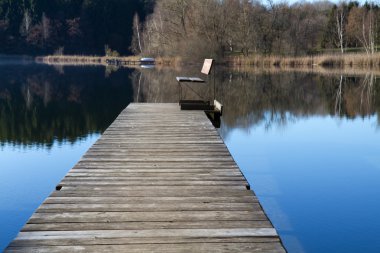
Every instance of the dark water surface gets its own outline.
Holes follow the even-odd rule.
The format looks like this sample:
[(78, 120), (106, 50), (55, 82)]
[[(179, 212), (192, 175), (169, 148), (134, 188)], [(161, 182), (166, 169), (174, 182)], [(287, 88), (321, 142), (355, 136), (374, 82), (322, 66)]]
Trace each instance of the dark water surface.
[[(209, 80), (210, 85), (195, 85), (183, 88), (180, 95), (184, 98), (217, 98), (225, 107), (219, 132), (256, 193), (269, 217), (279, 232), (284, 244), (289, 252), (380, 252), (380, 217), (380, 118), (380, 80), (373, 74), (351, 75), (286, 72), (261, 72), (218, 69), (215, 80)], [(174, 79), (176, 75), (194, 74), (200, 71), (195, 67), (179, 72), (172, 70), (161, 70), (106, 69), (102, 67), (55, 67), (36, 65), (13, 65), (2, 64), (0, 68), (0, 252), (10, 242), (35, 210), (115, 118), (131, 102), (178, 102), (180, 91)]]

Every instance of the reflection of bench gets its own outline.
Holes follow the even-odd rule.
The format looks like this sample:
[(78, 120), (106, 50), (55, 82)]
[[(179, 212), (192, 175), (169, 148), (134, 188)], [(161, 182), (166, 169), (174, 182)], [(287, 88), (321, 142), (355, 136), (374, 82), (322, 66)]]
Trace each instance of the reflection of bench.
[[(213, 59), (205, 59), (201, 72), (202, 73), (206, 75), (208, 75), (210, 74), (213, 62)], [(182, 82), (198, 82), (202, 83), (206, 82), (202, 79), (198, 77), (176, 77), (177, 81), (181, 83)]]

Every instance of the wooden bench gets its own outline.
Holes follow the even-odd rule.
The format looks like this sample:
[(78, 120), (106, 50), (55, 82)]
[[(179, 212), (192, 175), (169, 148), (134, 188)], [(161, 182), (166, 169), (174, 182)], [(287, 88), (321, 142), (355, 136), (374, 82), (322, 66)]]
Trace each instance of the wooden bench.
[[(208, 75), (210, 74), (213, 63), (213, 59), (205, 59), (204, 62), (201, 72), (202, 73), (206, 75)], [(181, 83), (182, 82), (198, 82), (202, 83), (206, 82), (202, 79), (198, 77), (176, 77), (177, 81)]]
[[(212, 117), (216, 116), (219, 117), (222, 115), (223, 105), (216, 100), (215, 99), (215, 93), (213, 101), (207, 100), (187, 100), (182, 98), (182, 88), (181, 83), (205, 83), (204, 79), (197, 77), (187, 77), (181, 76), (176, 78), (177, 82), (178, 80), (180, 90), (179, 93), (179, 103), (181, 107), (181, 110), (203, 110), (207, 113), (212, 113)], [(205, 59), (203, 66), (201, 70), (201, 74), (210, 75), (213, 66), (214, 60), (212, 59)], [(214, 94), (215, 92), (215, 87), (214, 88)], [(215, 86), (215, 81), (213, 85)]]

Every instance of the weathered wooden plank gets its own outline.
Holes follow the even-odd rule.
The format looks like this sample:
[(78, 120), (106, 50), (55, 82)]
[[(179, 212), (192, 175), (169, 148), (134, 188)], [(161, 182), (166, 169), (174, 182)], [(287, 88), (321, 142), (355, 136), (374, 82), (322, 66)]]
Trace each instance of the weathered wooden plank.
[(183, 147), (185, 146), (180, 147), (176, 146), (177, 147), (170, 147), (168, 146), (160, 148), (154, 147), (148, 147), (140, 148), (136, 147), (134, 148), (132, 147), (121, 149), (112, 146), (107, 148), (105, 147), (100, 147), (94, 146), (89, 149), (87, 153), (89, 152), (94, 153), (107, 153), (114, 154), (112, 153), (121, 154), (125, 154), (125, 153), (138, 155), (142, 155), (145, 153), (159, 154), (174, 155), (178, 154), (199, 155), (203, 154), (206, 155), (214, 155), (219, 153), (224, 154), (230, 154), (226, 148), (222, 146), (214, 147), (210, 147), (201, 145), (203, 146), (191, 146)]
[(128, 174), (120, 174), (117, 176), (112, 176), (107, 173), (104, 173), (96, 175), (88, 173), (87, 174), (81, 173), (69, 173), (61, 182), (70, 182), (83, 181), (90, 182), (94, 181), (99, 182), (99, 181), (106, 182), (116, 182), (116, 181), (128, 184), (128, 182), (137, 182), (152, 181), (150, 182), (157, 181), (161, 182), (164, 181), (186, 181), (184, 182), (191, 181), (213, 181), (211, 182), (220, 181), (242, 181), (246, 182), (244, 177), (242, 176), (229, 175), (225, 176), (216, 176), (204, 174), (203, 175), (191, 174), (187, 173), (186, 178), (175, 175), (170, 174), (166, 173), (166, 175), (146, 176), (147, 177), (139, 176), (128, 176)]
[(218, 229), (173, 229), (129, 230), (97, 230), (75, 231), (43, 231), (21, 232), (17, 235), (18, 240), (38, 240), (71, 239), (78, 238), (76, 239), (104, 238), (133, 238), (150, 237), (148, 238), (157, 237), (229, 237), (274, 237), (278, 235), (274, 228), (236, 228), (224, 229), (220, 228)]
[(66, 189), (68, 187), (62, 187), (61, 191), (55, 191), (49, 196), (56, 197), (97, 197), (102, 197), (106, 196), (113, 197), (192, 197), (203, 196), (212, 197), (217, 195), (220, 196), (231, 197), (236, 196), (241, 197), (248, 196), (252, 196), (252, 192), (245, 190), (221, 190), (216, 188), (213, 190), (180, 190), (176, 189), (156, 190), (154, 188), (143, 190), (115, 190), (115, 188), (107, 187), (109, 188), (101, 187), (92, 188), (88, 187), (73, 187)]
[(131, 253), (152, 252), (180, 253), (191, 252), (197, 253), (201, 252), (216, 253), (237, 253), (260, 252), (264, 253), (268, 252), (277, 253), (282, 253), (286, 251), (282, 247), (281, 243), (276, 242), (270, 243), (203, 243), (199, 243), (175, 244), (176, 243), (168, 244), (134, 244), (126, 246), (124, 245), (109, 245), (83, 246), (85, 245), (77, 246), (59, 246), (47, 247), (49, 246), (41, 247), (12, 247), (6, 252), (22, 253), (27, 252), (54, 253), (58, 252), (62, 253), (67, 252), (125, 252)]
[(121, 139), (122, 140), (100, 140), (96, 143), (99, 145), (105, 145), (103, 146), (111, 145), (109, 146), (118, 145), (120, 146), (125, 145), (144, 145), (146, 146), (164, 144), (168, 146), (173, 145), (173, 146), (177, 144), (193, 144), (206, 145), (210, 145), (211, 148), (213, 144), (222, 144), (223, 142), (219, 140), (209, 140), (205, 139), (201, 140), (196, 140), (192, 139), (186, 140), (177, 140), (179, 141), (173, 140), (148, 140), (150, 139), (141, 140), (137, 139), (133, 140), (125, 140)]
[[(144, 133), (134, 133), (134, 131), (125, 131), (124, 135), (109, 134), (103, 135), (98, 141), (105, 141), (114, 142), (121, 139), (126, 141), (129, 140), (134, 140), (138, 139), (145, 140), (153, 140), (157, 141), (165, 139), (182, 140), (211, 140), (215, 141), (221, 137), (216, 134), (218, 133), (206, 134), (208, 133), (200, 134), (190, 134), (176, 133), (173, 131), (171, 135), (160, 133), (162, 132), (151, 132), (148, 130)], [(222, 148), (222, 145), (219, 144), (217, 147)], [(196, 130), (192, 130), (193, 132), (197, 132)], [(181, 145), (181, 143), (177, 143), (177, 145)], [(121, 128), (119, 131), (123, 131)], [(194, 142), (192, 146), (195, 146)]]
[(167, 152), (163, 151), (153, 152), (108, 152), (101, 152), (97, 151), (95, 152), (92, 151), (83, 156), (83, 158), (88, 159), (93, 158), (104, 157), (108, 158), (117, 159), (128, 157), (141, 158), (139, 159), (146, 158), (150, 158), (150, 157), (163, 159), (164, 158), (168, 158), (169, 155), (173, 160), (173, 158), (192, 159), (202, 157), (210, 157), (210, 156), (226, 158), (229, 157), (230, 159), (230, 154), (223, 152), (209, 152), (205, 151), (203, 152), (192, 152), (190, 155), (187, 151), (181, 152)]
[(191, 167), (173, 168), (126, 168), (122, 166), (109, 166), (106, 168), (98, 166), (90, 167), (92, 166), (77, 166), (69, 171), (68, 175), (79, 173), (89, 173), (93, 175), (106, 173), (111, 176), (113, 173), (117, 173), (126, 174), (131, 176), (136, 175), (150, 175), (154, 174), (159, 175), (181, 175), (186, 176), (186, 174), (193, 175), (200, 175), (204, 174), (215, 175), (242, 175), (240, 171), (236, 168), (220, 168), (222, 169), (214, 168), (195, 168)]
[(206, 196), (200, 193), (204, 192), (206, 194), (207, 192), (211, 193), (215, 195), (217, 192), (221, 195), (228, 194), (232, 194), (245, 195), (244, 191), (246, 191), (250, 194), (246, 189), (244, 185), (232, 185), (228, 187), (228, 189), (221, 191), (221, 186), (209, 185), (173, 185), (169, 187), (165, 185), (136, 185), (132, 186), (124, 185), (121, 186), (117, 185), (95, 185), (84, 185), (70, 186), (64, 185), (60, 191), (62, 192), (67, 191), (82, 191), (80, 190), (89, 191), (131, 191), (139, 191), (144, 192), (151, 191), (167, 193), (169, 191), (178, 191), (179, 193), (192, 192), (196, 193), (202, 196)]
[(147, 203), (174, 204), (173, 203), (218, 203), (257, 203), (258, 201), (256, 197), (252, 195), (248, 196), (237, 196), (232, 197), (218, 196), (213, 196), (209, 197), (205, 196), (185, 197), (127, 197), (129, 198), (121, 197), (58, 197), (49, 197), (45, 200), (44, 204), (74, 204), (76, 203), (81, 204), (90, 203), (94, 204), (99, 203), (108, 203), (112, 204), (119, 203), (119, 204), (126, 203), (138, 203), (142, 204)]
[(122, 175), (115, 177), (109, 176), (106, 172), (97, 176), (92, 175), (88, 176), (83, 176), (70, 174), (61, 181), (64, 182), (108, 182), (112, 183), (119, 182), (128, 184), (129, 182), (133, 182), (137, 183), (142, 182), (153, 182), (154, 181), (159, 182), (174, 181), (178, 182), (199, 181), (207, 182), (228, 181), (235, 181), (242, 182), (240, 181), (246, 182), (244, 176), (235, 176), (231, 175), (227, 176), (212, 176), (206, 175), (198, 176), (195, 174), (188, 175), (187, 178), (172, 175), (172, 176), (168, 175), (164, 176), (157, 175), (155, 178), (154, 176), (148, 177), (135, 177), (123, 176)]
[[(196, 137), (203, 136), (208, 137), (210, 136), (217, 137), (219, 136), (217, 131), (204, 129), (201, 131), (193, 132), (195, 131), (186, 131), (182, 129), (179, 129), (175, 127), (169, 127), (164, 129), (160, 129), (148, 127), (142, 127), (137, 129), (132, 127), (127, 127), (121, 126), (113, 129), (109, 129), (103, 133), (102, 137), (115, 137), (119, 136), (124, 137), (129, 137), (132, 133), (134, 137), (157, 137), (157, 133), (161, 136), (175, 137), (182, 136), (192, 136)], [(169, 133), (167, 129), (171, 130)]]
[(120, 238), (77, 238), (63, 239), (37, 240), (21, 240), (17, 239), (9, 246), (14, 247), (22, 247), (45, 246), (59, 246), (82, 245), (124, 245), (127, 247), (131, 245), (138, 244), (165, 244), (169, 243), (173, 244), (196, 243), (266, 243), (270, 243), (279, 242), (279, 239), (275, 237), (180, 237), (136, 237), (130, 238), (126, 237)]
[(185, 211), (177, 211), (155, 212), (73, 212), (51, 213), (34, 213), (28, 222), (29, 223), (56, 223), (65, 222), (63, 223), (72, 222), (80, 223), (91, 222), (91, 223), (98, 222), (111, 222), (152, 221), (166, 221), (168, 222), (194, 220), (203, 221), (217, 220), (221, 221), (228, 220), (237, 220), (241, 221), (246, 220), (265, 220), (267, 219), (263, 211), (258, 211)]
[(93, 170), (84, 172), (82, 171), (72, 170), (67, 174), (65, 178), (74, 178), (79, 180), (81, 178), (91, 178), (104, 177), (104, 179), (120, 178), (120, 180), (133, 178), (151, 180), (158, 179), (162, 178), (168, 180), (178, 180), (179, 178), (184, 179), (184, 177), (188, 178), (196, 178), (218, 180), (222, 180), (226, 178), (230, 178), (232, 180), (238, 180), (244, 177), (238, 172), (222, 172), (218, 173), (214, 172), (213, 173), (203, 172), (159, 172), (155, 173), (147, 172), (125, 172), (119, 171), (115, 172), (103, 171), (98, 172)]
[(212, 161), (199, 161), (189, 162), (173, 161), (169, 162), (155, 161), (150, 161), (130, 162), (126, 163), (122, 161), (112, 161), (114, 162), (108, 161), (103, 162), (91, 161), (79, 161), (77, 167), (77, 168), (90, 167), (94, 168), (97, 166), (101, 166), (104, 170), (105, 166), (109, 168), (123, 167), (121, 168), (166, 168), (164, 169), (172, 168), (179, 169), (183, 168), (190, 169), (195, 168), (199, 168), (208, 169), (206, 168), (215, 169), (220, 169), (233, 168), (238, 169), (235, 162), (231, 161), (224, 162)]
[(100, 157), (100, 156), (96, 158), (90, 157), (91, 158), (82, 157), (80, 162), (118, 162), (127, 163), (132, 162), (130, 163), (137, 162), (176, 162), (183, 163), (190, 162), (188, 163), (197, 162), (232, 162), (233, 160), (232, 158), (227, 156), (219, 157), (186, 157), (182, 158), (178, 157), (124, 157), (116, 158)]
[[(126, 130), (125, 134), (121, 135), (112, 134), (106, 134), (102, 136), (99, 140), (100, 141), (111, 141), (109, 142), (120, 140), (120, 139), (125, 140), (134, 140), (138, 139), (145, 140), (152, 140), (156, 141), (171, 138), (169, 139), (176, 140), (208, 140), (217, 141), (220, 136), (219, 136), (215, 133), (209, 134), (203, 133), (205, 134), (191, 134), (175, 133), (174, 130), (171, 135), (153, 132), (151, 133), (150, 134), (148, 130), (145, 130), (148, 132), (139, 134), (140, 133), (133, 133), (133, 131), (127, 132)], [(121, 128), (119, 131), (123, 131)], [(178, 143), (179, 146), (182, 143)], [(192, 130), (194, 132), (198, 132), (193, 130)]]
[(107, 151), (111, 152), (115, 151), (120, 152), (131, 152), (135, 151), (137, 153), (142, 151), (151, 152), (163, 151), (166, 152), (198, 152), (202, 151), (215, 152), (220, 152), (222, 151), (229, 152), (225, 145), (221, 144), (215, 145), (198, 145), (174, 144), (170, 146), (164, 145), (157, 145), (150, 147), (149, 146), (139, 147), (139, 145), (132, 147), (125, 146), (123, 149), (119, 149), (118, 146), (111, 146), (107, 148), (101, 145), (95, 144), (88, 151), (103, 151), (107, 152)]
[(163, 149), (161, 150), (169, 149), (186, 150), (199, 148), (200, 150), (205, 149), (222, 148), (226, 146), (222, 143), (205, 144), (199, 145), (196, 143), (171, 143), (170, 145), (166, 144), (156, 143), (153, 145), (149, 145), (142, 143), (120, 143), (109, 145), (107, 145), (101, 144), (97, 142), (91, 147), (93, 148), (104, 149), (115, 149), (122, 147), (122, 149), (126, 149), (130, 148), (138, 150), (151, 149)]
[[(168, 134), (168, 130), (170, 133), (179, 135), (184, 134), (191, 133), (195, 133), (197, 132), (201, 134), (197, 136), (201, 136), (203, 134), (209, 134), (214, 135), (218, 133), (214, 130), (210, 131), (207, 126), (193, 127), (185, 127), (171, 126), (169, 125), (164, 128), (159, 129), (152, 126), (150, 127), (142, 126), (138, 126), (140, 127), (121, 125), (123, 126), (112, 127), (105, 131), (104, 134), (105, 136), (109, 136), (113, 134), (113, 133), (117, 133), (122, 135), (124, 134), (125, 135), (129, 133), (134, 134), (134, 133), (142, 135), (146, 133), (148, 135), (153, 135), (153, 133), (161, 133)], [(165, 132), (162, 130), (165, 129)]]
[(201, 180), (195, 181), (190, 180), (188, 181), (177, 181), (173, 180), (157, 181), (159, 180), (145, 181), (143, 180), (139, 181), (121, 180), (115, 181), (109, 180), (111, 181), (100, 180), (102, 179), (94, 180), (74, 180), (66, 179), (59, 184), (62, 186), (69, 187), (73, 186), (74, 187), (86, 187), (115, 186), (148, 186), (212, 186), (231, 187), (240, 186), (244, 189), (245, 185), (246, 185), (245, 181), (239, 180), (241, 181), (234, 180), (228, 181), (224, 180), (216, 181), (199, 181)]
[[(164, 229), (175, 228), (179, 229), (190, 228), (206, 228), (211, 229), (224, 228), (264, 228), (273, 227), (269, 221), (265, 220), (237, 221), (235, 220), (233, 221), (187, 221), (165, 222), (123, 222), (91, 223), (51, 223), (35, 224), (29, 223), (25, 225), (22, 231), (71, 231), (94, 230), (128, 230), (151, 229)], [(135, 243), (137, 241), (130, 241)]]
[(103, 204), (88, 204), (84, 203), (66, 204), (48, 204), (46, 203), (38, 208), (36, 212), (91, 212), (95, 211), (102, 212), (125, 212), (154, 211), (257, 211), (261, 210), (261, 206), (257, 203), (163, 203), (156, 203), (143, 203), (121, 204), (117, 203), (109, 204), (101, 203)]

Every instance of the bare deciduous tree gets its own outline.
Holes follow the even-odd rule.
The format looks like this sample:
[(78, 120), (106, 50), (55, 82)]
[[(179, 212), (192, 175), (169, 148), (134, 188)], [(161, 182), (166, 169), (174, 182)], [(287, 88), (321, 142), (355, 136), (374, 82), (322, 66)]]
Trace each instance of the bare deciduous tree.
[[(226, 53), (247, 56), (252, 52), (257, 52), (262, 54), (299, 55), (314, 53), (323, 48), (339, 48), (341, 54), (345, 52), (346, 47), (353, 45), (358, 39), (353, 39), (350, 23), (356, 8), (363, 12), (366, 7), (354, 2), (342, 2), (337, 6), (327, 2), (318, 2), (314, 3), (300, 2), (290, 5), (285, 2), (276, 2), (268, 0), (267, 4), (253, 0), (157, 0), (154, 12), (147, 17), (140, 35), (141, 39), (141, 44), (144, 50), (155, 55), (167, 55), (171, 56), (178, 55), (183, 57), (200, 58), (208, 56), (222, 56)], [(370, 52), (374, 52), (376, 45), (377, 18), (379, 10), (371, 9), (365, 12), (364, 18), (359, 21), (355, 20), (356, 24), (356, 30), (360, 31), (360, 40)]]
[(131, 50), (136, 54), (140, 54), (143, 52), (141, 38), (141, 32), (140, 19), (137, 13), (136, 12), (133, 18), (133, 34), (131, 44)]
[(23, 36), (27, 36), (30, 30), (32, 23), (32, 19), (29, 10), (26, 9), (24, 13), (24, 15), (21, 24), (20, 30), (20, 34)]
[(342, 55), (344, 52), (344, 46), (345, 20), (346, 18), (344, 5), (342, 2), (338, 8), (337, 7), (336, 14), (336, 31), (339, 43), (339, 45)]
[(365, 50), (367, 54), (374, 54), (376, 47), (375, 43), (376, 37), (376, 16), (371, 6), (369, 9), (364, 8), (354, 7), (350, 12), (347, 27), (347, 32), (350, 37), (354, 40), (358, 41)]
[(42, 24), (42, 32), (44, 41), (45, 41), (49, 38), (50, 34), (50, 20), (45, 14), (44, 12), (42, 15), (41, 26)]

